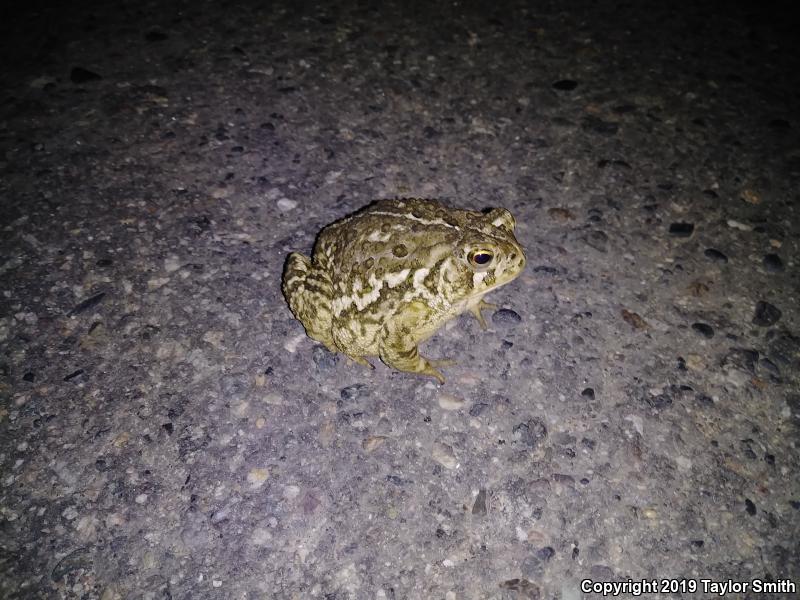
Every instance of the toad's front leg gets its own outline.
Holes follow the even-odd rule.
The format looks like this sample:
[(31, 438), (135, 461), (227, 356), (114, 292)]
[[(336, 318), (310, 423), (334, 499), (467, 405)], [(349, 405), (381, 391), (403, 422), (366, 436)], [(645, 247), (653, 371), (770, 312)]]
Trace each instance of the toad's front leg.
[(475, 302), (468, 306), (468, 308), (471, 313), (478, 321), (482, 329), (487, 329), (487, 323), (481, 312), (483, 310), (488, 310), (497, 309), (498, 305), (487, 302), (481, 298), (478, 302)]

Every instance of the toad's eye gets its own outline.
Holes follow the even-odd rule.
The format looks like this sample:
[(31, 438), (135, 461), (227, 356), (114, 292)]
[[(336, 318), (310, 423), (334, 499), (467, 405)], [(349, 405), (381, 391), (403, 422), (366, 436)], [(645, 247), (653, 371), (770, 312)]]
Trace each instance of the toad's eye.
[(471, 252), (469, 258), (471, 262), (477, 266), (483, 267), (488, 265), (492, 262), (493, 258), (493, 253), (489, 251), (485, 250), (476, 250)]

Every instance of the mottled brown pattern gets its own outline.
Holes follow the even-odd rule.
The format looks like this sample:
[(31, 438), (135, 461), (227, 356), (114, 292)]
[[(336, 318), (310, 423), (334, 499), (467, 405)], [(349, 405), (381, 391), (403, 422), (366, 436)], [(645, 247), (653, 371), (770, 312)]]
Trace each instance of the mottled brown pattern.
[(324, 228), (319, 234), (311, 259), (295, 252), (289, 255), (283, 279), (283, 292), (293, 313), (304, 326), (309, 336), (321, 342), (330, 350), (341, 352), (358, 362), (367, 365), (366, 356), (379, 356), (390, 368), (427, 375), (444, 382), (436, 363), (419, 355), (418, 344), (432, 335), (448, 320), (468, 310), (486, 327), (480, 309), (491, 307), (481, 299), (488, 291), (512, 281), (525, 266), (525, 254), (514, 236), (515, 220), (506, 209), (495, 208), (485, 213), (448, 208), (434, 200), (398, 199), (378, 201), (351, 215)]

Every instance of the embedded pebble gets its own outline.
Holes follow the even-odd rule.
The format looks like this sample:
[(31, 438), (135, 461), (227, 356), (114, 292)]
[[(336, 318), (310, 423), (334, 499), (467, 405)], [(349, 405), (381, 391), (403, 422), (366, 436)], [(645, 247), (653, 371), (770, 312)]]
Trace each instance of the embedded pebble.
[(707, 248), (704, 252), (705, 256), (715, 262), (723, 263), (724, 264), (728, 262), (728, 257), (722, 252), (714, 248)]
[(363, 397), (367, 396), (369, 391), (367, 385), (359, 383), (345, 387), (340, 390), (340, 399), (346, 403), (354, 402)]
[(98, 81), (102, 79), (102, 76), (94, 72), (82, 67), (74, 67), (70, 73), (70, 79), (73, 83), (80, 84), (94, 81)]
[[(338, 362), (338, 355), (329, 351), (323, 346), (319, 345), (315, 345), (311, 352), (311, 356), (313, 361), (319, 370), (324, 371), (328, 371), (334, 368)], [(299, 339), (301, 340), (306, 339), (304, 335)]]
[(156, 42), (163, 41), (168, 39), (168, 35), (162, 31), (154, 30), (150, 30), (145, 35), (145, 40), (149, 42)]
[(781, 272), (784, 270), (784, 264), (780, 256), (774, 253), (770, 253), (765, 255), (762, 261), (764, 267), (767, 271), (772, 273)]
[(337, 431), (335, 423), (331, 420), (326, 420), (320, 424), (318, 435), (318, 439), (322, 448), (329, 448), (336, 436)]
[(670, 225), (669, 229), (669, 233), (674, 236), (679, 237), (690, 237), (694, 231), (694, 224), (685, 222), (675, 222)]
[(512, 326), (521, 322), (521, 316), (513, 310), (503, 308), (496, 311), (492, 314), (492, 322), (497, 325), (508, 326)]
[(780, 370), (778, 366), (771, 360), (767, 358), (763, 358), (759, 360), (759, 367), (775, 376), (780, 376)]
[(119, 591), (116, 585), (112, 584), (103, 590), (100, 596), (100, 600), (123, 600), (123, 595)]
[(714, 335), (714, 331), (713, 327), (705, 323), (697, 322), (692, 324), (692, 329), (702, 336), (706, 338), (712, 338)]
[(621, 315), (624, 321), (631, 325), (634, 329), (643, 330), (649, 327), (646, 321), (637, 313), (629, 311), (626, 309), (621, 309)]
[(585, 131), (608, 137), (616, 135), (619, 130), (619, 124), (615, 122), (601, 119), (593, 115), (589, 115), (582, 119), (581, 127)]
[(164, 259), (164, 268), (165, 272), (170, 273), (174, 272), (178, 270), (182, 267), (183, 263), (181, 257), (172, 255)]
[(551, 546), (547, 546), (539, 549), (536, 553), (537, 558), (538, 558), (544, 562), (548, 561), (555, 555), (555, 551)]
[(365, 452), (370, 453), (385, 443), (386, 437), (382, 436), (371, 435), (366, 438), (362, 441), (362, 448)]
[(432, 456), (434, 460), (443, 466), (448, 469), (454, 469), (459, 465), (452, 447), (446, 444), (439, 442), (434, 442), (432, 449)]
[(58, 582), (67, 575), (81, 570), (89, 573), (93, 562), (91, 551), (88, 547), (80, 547), (64, 556), (59, 560), (50, 573), (50, 577), (53, 582)]
[(698, 394), (695, 399), (697, 403), (703, 406), (708, 407), (712, 407), (714, 404), (714, 400), (710, 396), (703, 394)]
[(706, 368), (706, 364), (702, 357), (698, 354), (690, 354), (692, 353), (686, 355), (686, 366), (693, 371), (701, 371)]
[(277, 201), (277, 206), (279, 210), (283, 212), (287, 212), (293, 209), (297, 206), (297, 202), (293, 200), (286, 198), (282, 198)]
[(578, 85), (576, 81), (568, 79), (563, 79), (555, 82), (552, 85), (553, 88), (562, 91), (571, 91), (575, 89)]
[(565, 223), (571, 220), (575, 220), (576, 216), (572, 211), (566, 208), (560, 207), (553, 207), (547, 210), (548, 215), (554, 220), (563, 223)]
[(666, 393), (663, 393), (655, 395), (649, 395), (644, 399), (649, 406), (658, 411), (668, 408), (672, 405), (673, 401), (672, 397)]
[(477, 417), (481, 415), (489, 406), (489, 404), (484, 402), (476, 402), (471, 406), (469, 411), (469, 415), (473, 417)]
[(751, 226), (732, 219), (728, 219), (727, 222), (728, 226), (732, 228), (737, 229), (741, 231), (752, 231), (753, 228)]
[(462, 408), (465, 404), (465, 400), (461, 398), (448, 394), (441, 394), (438, 398), (438, 404), (442, 409), (450, 411), (458, 410)]
[(105, 292), (101, 292), (84, 300), (74, 307), (66, 316), (74, 316), (91, 309), (98, 305), (102, 301), (105, 296)]
[(473, 504), (472, 510), (472, 514), (477, 515), (484, 515), (487, 513), (486, 498), (486, 489), (481, 489), (478, 493)]
[(751, 189), (743, 189), (740, 195), (741, 199), (750, 204), (756, 205), (761, 203), (762, 201), (761, 195), (757, 192)]
[(587, 211), (589, 216), (588, 220), (591, 222), (598, 222), (602, 220), (602, 214), (603, 216), (602, 210), (595, 207), (592, 207)]
[(765, 301), (759, 301), (756, 305), (755, 312), (752, 323), (758, 326), (767, 327), (775, 324), (782, 317), (782, 312), (772, 304)]
[(251, 488), (256, 489), (262, 487), (267, 480), (269, 475), (269, 472), (267, 468), (252, 468), (247, 474), (246, 478), (248, 483), (250, 484)]
[(512, 431), (514, 438), (518, 440), (533, 449), (537, 448), (545, 439), (549, 433), (543, 420), (537, 417), (535, 417), (515, 426)]
[(601, 252), (606, 253), (608, 249), (608, 237), (605, 232), (598, 230), (593, 230), (587, 234), (587, 235), (584, 239), (587, 245)]
[(524, 578), (514, 578), (503, 581), (498, 586), (503, 589), (518, 593), (515, 597), (521, 600), (541, 600), (541, 590), (538, 584)]
[(149, 570), (155, 568), (159, 562), (155, 555), (152, 551), (148, 550), (144, 554), (141, 561), (141, 567), (146, 570)]
[(557, 275), (559, 272), (557, 268), (547, 265), (537, 265), (530, 270), (535, 273), (543, 273), (549, 275)]
[(745, 500), (745, 504), (746, 512), (751, 516), (756, 514), (757, 513), (757, 509), (755, 505), (750, 499), (746, 498)]

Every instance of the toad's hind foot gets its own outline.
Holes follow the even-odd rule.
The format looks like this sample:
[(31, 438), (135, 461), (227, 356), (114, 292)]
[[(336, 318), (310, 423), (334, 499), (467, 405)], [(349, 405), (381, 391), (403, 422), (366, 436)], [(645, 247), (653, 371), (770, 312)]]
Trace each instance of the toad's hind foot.
[(440, 367), (446, 367), (455, 365), (456, 361), (449, 359), (439, 359), (433, 360), (420, 357), (427, 362), (428, 369), (420, 374), (431, 376), (437, 379), (441, 384), (445, 384), (445, 377), (436, 369)]
[(404, 350), (395, 350), (387, 348), (382, 348), (380, 356), (381, 360), (388, 366), (397, 370), (427, 376), (433, 377), (442, 384), (446, 383), (443, 374), (436, 368), (454, 365), (454, 361), (448, 359), (430, 360), (420, 355), (416, 345), (410, 349)]
[(362, 356), (358, 356), (347, 354), (345, 354), (349, 359), (358, 364), (362, 366), (367, 367), (374, 370), (374, 366), (367, 360)]

